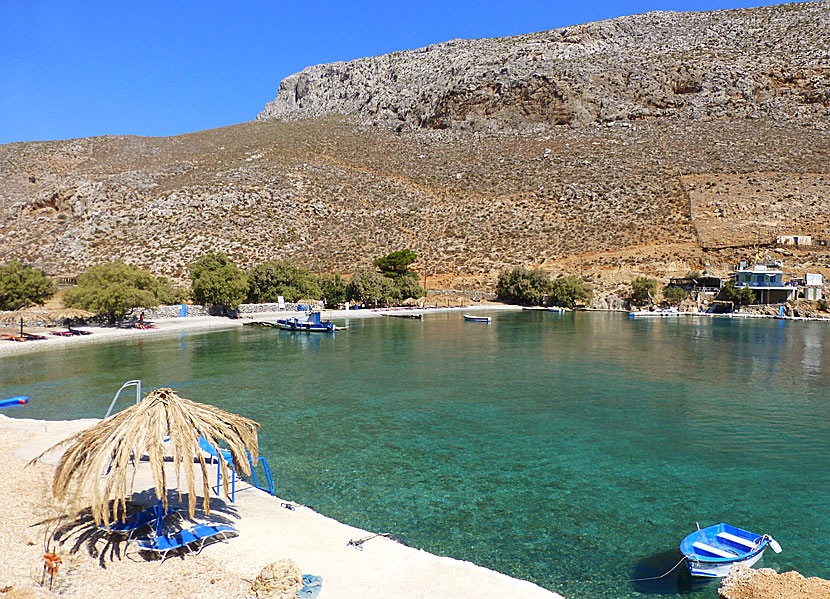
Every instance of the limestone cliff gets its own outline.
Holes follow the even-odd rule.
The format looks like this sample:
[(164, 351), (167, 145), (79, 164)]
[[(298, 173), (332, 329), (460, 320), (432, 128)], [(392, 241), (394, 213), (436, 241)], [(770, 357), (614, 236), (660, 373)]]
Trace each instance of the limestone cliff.
[(456, 128), (483, 130), (562, 124), (579, 125), (673, 115), (689, 119), (729, 117), (789, 119), (811, 114), (825, 114), (830, 101), (830, 2), (818, 2), (749, 9), (709, 12), (654, 12), (509, 38), (458, 40), (371, 58), (313, 66), (283, 80), (274, 101), (266, 105), (257, 119), (315, 117), (336, 114), (356, 115), (364, 122), (397, 128)]

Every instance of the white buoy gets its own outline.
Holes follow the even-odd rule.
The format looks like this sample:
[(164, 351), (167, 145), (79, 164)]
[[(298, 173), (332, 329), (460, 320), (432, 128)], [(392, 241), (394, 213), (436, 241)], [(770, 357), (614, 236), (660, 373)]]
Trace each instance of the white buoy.
[(782, 549), (779, 543), (774, 539), (770, 538), (769, 547), (776, 553), (781, 553)]

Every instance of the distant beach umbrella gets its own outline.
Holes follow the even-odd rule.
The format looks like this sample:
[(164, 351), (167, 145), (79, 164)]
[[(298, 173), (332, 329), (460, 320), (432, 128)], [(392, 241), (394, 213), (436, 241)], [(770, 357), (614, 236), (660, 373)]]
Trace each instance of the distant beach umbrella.
[(19, 324), (21, 337), (23, 334), (24, 323), (30, 325), (42, 325), (50, 322), (50, 317), (46, 314), (24, 309), (6, 313), (0, 317), (0, 324), (7, 326), (14, 326)]
[[(180, 500), (182, 474), (188, 490), (188, 507), (191, 518), (195, 514), (197, 483), (196, 468), (201, 471), (202, 478), (200, 492), (203, 497), (203, 510), (208, 513), (210, 488), (205, 457), (199, 446), (200, 435), (216, 448), (220, 440), (227, 444), (235, 466), (250, 474), (247, 451), (256, 459), (258, 452), (257, 423), (250, 419), (180, 397), (169, 388), (161, 388), (153, 391), (140, 402), (58, 443), (34, 459), (34, 463), (53, 450), (66, 447), (56, 469), (53, 480), (53, 494), (59, 500), (71, 498), (77, 507), (83, 499), (92, 497), (91, 511), (96, 523), (117, 521), (126, 514), (126, 500), (132, 489), (136, 466), (144, 454), (148, 456), (156, 494), (166, 512), (168, 482), (165, 471), (165, 456), (173, 461)], [(228, 465), (217, 451), (223, 471), (223, 492), (228, 495)]]
[(51, 311), (48, 315), (55, 321), (60, 321), (82, 319), (89, 318), (95, 316), (95, 313), (89, 311), (76, 308), (62, 308), (62, 309)]
[(72, 321), (85, 319), (95, 316), (95, 313), (76, 308), (62, 308), (62, 309), (51, 311), (49, 315), (53, 322), (63, 322), (63, 324), (69, 328)]

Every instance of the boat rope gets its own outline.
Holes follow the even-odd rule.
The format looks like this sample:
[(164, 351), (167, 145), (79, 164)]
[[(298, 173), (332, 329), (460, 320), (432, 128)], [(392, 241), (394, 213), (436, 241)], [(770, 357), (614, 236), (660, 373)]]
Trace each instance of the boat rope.
[(577, 582), (594, 583), (614, 583), (637, 582), (655, 580), (661, 579), (667, 576), (677, 569), (687, 559), (684, 555), (670, 570), (659, 576), (628, 579), (630, 578), (614, 579), (584, 579), (572, 580), (572, 582), (579, 581)]
[(384, 537), (403, 545), (408, 546), (402, 540), (391, 533), (377, 533), (358, 539), (350, 539), (346, 546), (352, 546), (359, 550), (363, 550), (362, 545), (369, 540), (378, 537)]
[(671, 573), (687, 559), (684, 555), (669, 571), (668, 571), (663, 574), (659, 576), (633, 579), (629, 579), (628, 582), (637, 582), (642, 581), (657, 580), (663, 578)]

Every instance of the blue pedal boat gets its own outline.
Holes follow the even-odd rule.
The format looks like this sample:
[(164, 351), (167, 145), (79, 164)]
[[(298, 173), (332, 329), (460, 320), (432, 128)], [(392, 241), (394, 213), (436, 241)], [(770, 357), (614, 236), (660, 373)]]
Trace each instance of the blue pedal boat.
[(680, 550), (686, 559), (692, 576), (714, 578), (726, 576), (734, 564), (741, 563), (751, 566), (761, 558), (767, 546), (777, 553), (781, 553), (781, 546), (768, 534), (761, 535), (724, 523), (719, 523), (695, 531), (684, 538), (680, 544)]
[(276, 327), (282, 330), (298, 332), (321, 332), (323, 333), (334, 332), (337, 328), (335, 324), (329, 321), (322, 321), (319, 312), (313, 312), (308, 315), (306, 320), (302, 321), (297, 318), (277, 319), (276, 323)]

